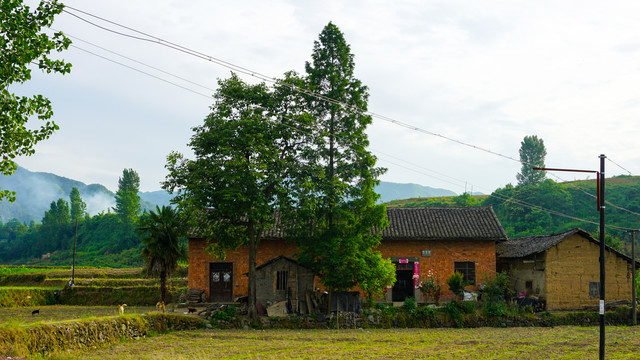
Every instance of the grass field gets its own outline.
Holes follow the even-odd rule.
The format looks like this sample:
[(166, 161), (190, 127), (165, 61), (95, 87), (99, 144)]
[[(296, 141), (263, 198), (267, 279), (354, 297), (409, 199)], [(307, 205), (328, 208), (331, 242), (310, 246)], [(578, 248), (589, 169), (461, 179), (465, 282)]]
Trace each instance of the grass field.
[[(93, 317), (115, 316), (119, 314), (116, 306), (77, 306), (54, 305), (50, 306), (0, 308), (0, 327), (5, 326), (22, 326), (40, 323), (45, 323), (83, 319)], [(132, 306), (125, 309), (125, 314), (141, 314), (156, 311), (155, 307), (149, 306)], [(33, 316), (31, 314), (34, 309), (40, 309), (40, 314)]]
[[(598, 359), (599, 327), (556, 327), (552, 328), (493, 328), (459, 329), (327, 330), (205, 330), (176, 332), (148, 337), (142, 340), (122, 342), (96, 351), (59, 357), (57, 359), (267, 359), (297, 358), (304, 359), (387, 359), (399, 358), (412, 359)], [(606, 354), (607, 359), (637, 359), (640, 355), (640, 327), (608, 327), (606, 337), (607, 341)]]

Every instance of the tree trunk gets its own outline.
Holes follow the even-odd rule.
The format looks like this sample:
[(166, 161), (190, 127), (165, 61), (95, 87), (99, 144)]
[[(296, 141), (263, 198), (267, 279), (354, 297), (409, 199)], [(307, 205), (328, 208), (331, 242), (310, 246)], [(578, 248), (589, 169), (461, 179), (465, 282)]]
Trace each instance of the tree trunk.
[(166, 303), (166, 291), (167, 293), (166, 286), (167, 275), (166, 271), (162, 271), (160, 274), (160, 279), (161, 297), (161, 301), (164, 303)]
[(248, 288), (248, 313), (249, 319), (253, 321), (257, 320), (257, 311), (256, 307), (257, 303), (256, 290), (256, 262), (257, 250), (259, 243), (260, 234), (255, 228), (253, 224), (249, 224), (249, 265)]

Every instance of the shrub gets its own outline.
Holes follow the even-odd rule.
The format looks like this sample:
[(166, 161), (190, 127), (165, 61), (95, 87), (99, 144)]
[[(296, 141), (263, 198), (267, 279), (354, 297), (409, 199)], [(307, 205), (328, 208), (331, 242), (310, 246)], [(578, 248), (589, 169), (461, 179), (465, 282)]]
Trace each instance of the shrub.
[(485, 286), (483, 290), (483, 295), (489, 302), (503, 301), (511, 297), (513, 291), (511, 288), (510, 280), (508, 274), (505, 272), (496, 273), (496, 277), (489, 279), (485, 278)]
[(410, 313), (416, 310), (417, 306), (416, 301), (415, 299), (411, 297), (407, 297), (404, 302), (403, 307), (408, 313)]
[(464, 313), (467, 314), (473, 314), (476, 312), (477, 308), (477, 303), (474, 301), (463, 301), (459, 304), (461, 304), (461, 308)]
[(465, 284), (464, 281), (463, 275), (459, 272), (454, 272), (453, 274), (449, 276), (446, 280), (446, 282), (449, 288), (453, 293), (457, 295), (461, 295), (463, 292)]
[(234, 305), (230, 305), (226, 307), (225, 308), (218, 311), (213, 314), (212, 318), (216, 320), (227, 321), (231, 320), (236, 314), (237, 310), (235, 306)]
[(440, 310), (447, 316), (449, 320), (453, 321), (459, 327), (463, 327), (463, 319), (460, 302), (454, 300), (445, 304)]
[(435, 312), (436, 312), (435, 308), (427, 306), (422, 306), (415, 309), (412, 314), (415, 317), (420, 320), (428, 319), (432, 319), (435, 318)]
[(483, 306), (483, 314), (488, 317), (496, 317), (503, 316), (506, 312), (506, 307), (504, 303), (502, 302), (492, 301), (488, 301), (490, 302), (486, 302)]

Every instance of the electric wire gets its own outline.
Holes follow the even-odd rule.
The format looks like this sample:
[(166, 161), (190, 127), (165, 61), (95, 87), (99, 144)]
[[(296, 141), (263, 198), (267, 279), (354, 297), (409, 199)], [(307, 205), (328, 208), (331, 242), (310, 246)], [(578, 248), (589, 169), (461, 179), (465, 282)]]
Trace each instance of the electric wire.
[(607, 160), (617, 166), (621, 169), (629, 174), (629, 175), (634, 176), (634, 174), (630, 171), (620, 165), (614, 161), (609, 157), (606, 157)]
[[(119, 35), (162, 45), (221, 65), (238, 72), (255, 77), (268, 82), (286, 86), (297, 92), (339, 105), (349, 110), (357, 111), (411, 130), (442, 138), (474, 149), (482, 151), (510, 160), (526, 165), (531, 165), (518, 159), (487, 149), (420, 128), (376, 113), (358, 108), (327, 97), (295, 86), (257, 72), (196, 51), (117, 23), (75, 8), (66, 6), (76, 11), (145, 36), (149, 37), (149, 39), (120, 32), (101, 26), (70, 12), (65, 10), (65, 12), (79, 19), (99, 28)], [(588, 223), (595, 223), (590, 221), (540, 207), (535, 205), (517, 201), (521, 205), (548, 212), (555, 215), (562, 216), (575, 220), (584, 221)], [(150, 74), (147, 74), (153, 77), (206, 97), (211, 98), (209, 96), (170, 82)], [(132, 68), (133, 70), (144, 73), (144, 72)], [(612, 205), (622, 210), (626, 209)], [(122, 64), (121, 65), (131, 68), (132, 67)], [(625, 229), (627, 228), (616, 227), (620, 229)], [(590, 196), (594, 195), (584, 192)], [(626, 210), (637, 215), (639, 214)], [(398, 165), (387, 160), (386, 161)]]
[[(591, 224), (597, 224), (596, 222), (580, 218), (549, 209), (543, 208), (543, 207), (510, 197), (505, 197), (494, 194), (488, 195), (505, 201), (510, 201), (524, 207), (546, 212), (550, 214), (567, 218), (573, 220)], [(212, 98), (211, 96), (204, 94), (154, 75), (135, 68), (114, 60), (79, 47), (74, 45), (71, 46), (73, 47), (90, 54), (122, 66), (134, 71), (144, 74), (156, 79), (170, 84), (207, 98)], [(429, 175), (385, 159), (383, 160), (393, 164), (437, 179), (443, 181), (456, 185), (452, 182)], [(149, 67), (175, 77), (180, 78), (166, 71), (154, 67), (133, 59), (126, 57), (124, 57), (130, 60)], [(621, 230), (627, 230), (625, 228), (609, 225), (609, 227), (614, 227)], [(462, 180), (453, 178), (443, 174), (442, 175), (458, 181), (463, 182)], [(115, 54), (120, 55), (116, 53), (98, 46), (100, 48)], [(296, 130), (301, 131), (301, 129), (287, 125)], [(408, 162), (407, 163), (414, 165), (412, 166), (420, 167), (419, 165)], [(208, 87), (195, 83), (193, 83), (201, 87), (206, 88)], [(257, 107), (267, 111), (267, 109), (257, 105)], [(383, 155), (390, 156), (390, 155), (382, 153)]]

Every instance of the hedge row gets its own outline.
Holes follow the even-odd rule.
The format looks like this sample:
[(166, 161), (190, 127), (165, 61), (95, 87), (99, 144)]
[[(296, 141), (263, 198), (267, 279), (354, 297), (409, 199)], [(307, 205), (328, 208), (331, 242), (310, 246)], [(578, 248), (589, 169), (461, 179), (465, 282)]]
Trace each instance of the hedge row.
[(204, 322), (198, 318), (189, 316), (157, 313), (139, 316), (125, 316), (104, 318), (65, 323), (47, 324), (23, 328), (0, 328), (0, 354), (15, 356), (28, 357), (38, 355), (46, 356), (56, 353), (76, 351), (84, 351), (98, 348), (121, 341), (121, 339), (138, 339), (144, 337), (150, 332), (163, 332), (175, 330), (182, 330), (195, 329), (204, 327)]

